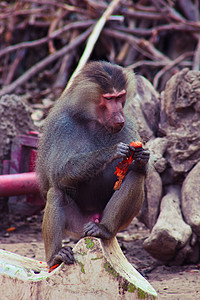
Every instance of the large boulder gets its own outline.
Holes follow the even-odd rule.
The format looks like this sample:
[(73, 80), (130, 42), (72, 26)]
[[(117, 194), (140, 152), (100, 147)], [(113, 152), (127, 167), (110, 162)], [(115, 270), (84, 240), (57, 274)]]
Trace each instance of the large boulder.
[(138, 219), (142, 222), (150, 229), (152, 229), (156, 222), (157, 218), (159, 214), (160, 203), (162, 196), (163, 189), (162, 186), (162, 182), (160, 174), (165, 170), (167, 161), (164, 157), (164, 154), (167, 148), (168, 142), (167, 138), (155, 138), (148, 141), (146, 145), (150, 152), (150, 165), (148, 173), (145, 182), (145, 198), (143, 206), (141, 211), (138, 217)]
[(188, 246), (192, 231), (189, 225), (185, 223), (182, 217), (180, 206), (180, 195), (179, 188), (171, 186), (167, 194), (163, 198), (161, 202), (160, 213), (157, 221), (149, 237), (145, 240), (143, 245), (146, 250), (155, 258), (166, 263), (167, 262), (176, 260), (177, 253), (185, 247), (184, 256), (182, 253), (181, 257), (182, 261), (180, 261), (180, 256), (178, 263), (182, 263), (186, 258), (191, 249)]
[(200, 72), (196, 71), (189, 71), (189, 69), (183, 69), (182, 71), (174, 75), (167, 83), (164, 93), (162, 94), (161, 105), (160, 131), (167, 136), (169, 143), (167, 151), (168, 161), (172, 169), (171, 174), (169, 171), (167, 176), (169, 179), (169, 173), (171, 176), (170, 180), (182, 174), (182, 179), (200, 159), (200, 82)]
[(139, 132), (141, 137), (144, 141), (148, 141), (149, 139), (154, 138), (156, 133), (158, 129), (159, 115), (159, 95), (155, 90), (151, 83), (148, 80), (141, 76), (136, 76), (136, 80), (137, 88), (134, 95), (133, 94), (134, 99), (135, 100), (131, 102), (131, 106), (130, 108), (133, 112), (133, 114), (135, 117), (138, 127)]

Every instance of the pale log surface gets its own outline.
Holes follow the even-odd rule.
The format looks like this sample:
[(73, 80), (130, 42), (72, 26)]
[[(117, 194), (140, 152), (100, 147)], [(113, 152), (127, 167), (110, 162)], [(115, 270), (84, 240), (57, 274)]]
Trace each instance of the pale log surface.
[(142, 275), (137, 271), (133, 267), (127, 260), (123, 254), (115, 237), (111, 242), (103, 242), (102, 240), (94, 238), (84, 238), (79, 241), (73, 249), (76, 261), (74, 265), (67, 266), (62, 264), (49, 274), (46, 267), (46, 263), (27, 258), (4, 250), (0, 250), (0, 278), (1, 294), (4, 299), (14, 300), (19, 299), (43, 300), (64, 299), (110, 299), (157, 299), (157, 295), (154, 289)]

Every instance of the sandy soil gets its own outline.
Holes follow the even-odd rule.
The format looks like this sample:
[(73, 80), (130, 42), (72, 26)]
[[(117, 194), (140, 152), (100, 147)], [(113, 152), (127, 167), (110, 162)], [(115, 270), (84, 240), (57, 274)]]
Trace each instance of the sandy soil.
[[(200, 266), (195, 265), (173, 266), (165, 266), (154, 259), (143, 249), (142, 244), (145, 238), (148, 236), (149, 232), (144, 226), (136, 220), (134, 220), (127, 230), (118, 234), (118, 239), (121, 247), (127, 258), (152, 285), (158, 293), (159, 299), (178, 300), (196, 300), (200, 299)], [(23, 220), (20, 218), (8, 216), (4, 216), (0, 221), (0, 248), (6, 250), (28, 257), (43, 261), (45, 260), (44, 249), (41, 232), (42, 214), (40, 215), (27, 218)], [(11, 227), (15, 227), (15, 231), (7, 232), (6, 230)], [(73, 247), (75, 242), (68, 240), (69, 244)]]

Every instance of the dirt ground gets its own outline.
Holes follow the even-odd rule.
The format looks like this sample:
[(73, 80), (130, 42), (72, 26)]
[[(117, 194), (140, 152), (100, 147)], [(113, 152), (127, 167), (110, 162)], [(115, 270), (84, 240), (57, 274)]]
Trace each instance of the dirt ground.
[[(154, 259), (143, 249), (142, 244), (145, 238), (148, 236), (149, 232), (142, 223), (140, 223), (136, 220), (134, 220), (127, 230), (118, 234), (118, 240), (123, 251), (127, 258), (152, 285), (158, 293), (159, 299), (178, 300), (195, 300), (200, 299), (200, 266), (195, 265), (173, 266), (165, 266)], [(0, 248), (6, 250), (28, 257), (43, 261), (45, 260), (43, 243), (41, 231), (42, 213), (38, 216), (34, 216), (24, 219), (8, 216), (1, 217), (0, 222)], [(6, 232), (9, 227), (14, 227), (12, 232)], [(75, 242), (68, 240), (69, 244), (73, 247)]]

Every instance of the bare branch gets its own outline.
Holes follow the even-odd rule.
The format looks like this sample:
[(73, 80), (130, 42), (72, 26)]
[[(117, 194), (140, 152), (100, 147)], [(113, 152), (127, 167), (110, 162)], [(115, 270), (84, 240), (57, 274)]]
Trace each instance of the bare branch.
[(90, 20), (88, 21), (76, 22), (69, 24), (65, 25), (64, 27), (55, 31), (50, 35), (48, 36), (35, 41), (23, 42), (16, 45), (10, 46), (0, 51), (0, 57), (9, 53), (17, 50), (20, 49), (30, 48), (39, 46), (49, 41), (50, 40), (55, 38), (63, 34), (63, 33), (72, 29), (79, 28), (86, 28), (94, 24), (94, 21)]
[(36, 74), (43, 69), (48, 65), (67, 53), (69, 52), (76, 47), (81, 43), (88, 37), (92, 30), (91, 26), (88, 30), (81, 34), (76, 38), (68, 45), (64, 46), (63, 48), (52, 54), (47, 57), (32, 67), (21, 76), (15, 81), (11, 84), (3, 88), (0, 92), (0, 97), (8, 93), (9, 93), (13, 92), (16, 88), (23, 84)]
[(187, 57), (189, 56), (193, 56), (194, 54), (194, 52), (189, 52), (185, 53), (176, 58), (176, 59), (167, 65), (157, 73), (155, 77), (154, 76), (153, 84), (155, 88), (156, 89), (157, 89), (159, 81), (159, 80), (164, 74), (165, 73), (171, 69)]

